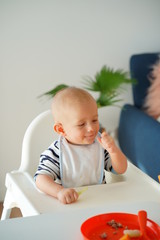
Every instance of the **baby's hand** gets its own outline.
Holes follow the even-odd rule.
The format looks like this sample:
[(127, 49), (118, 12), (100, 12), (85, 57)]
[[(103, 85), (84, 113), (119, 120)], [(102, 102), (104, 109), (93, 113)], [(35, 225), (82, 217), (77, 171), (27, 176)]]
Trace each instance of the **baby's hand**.
[(116, 146), (114, 141), (112, 137), (108, 134), (105, 132), (104, 131), (101, 135), (101, 137), (98, 137), (98, 140), (104, 149), (105, 149), (110, 153), (114, 152)]
[(58, 200), (64, 204), (69, 204), (75, 202), (78, 198), (79, 195), (78, 194), (74, 189), (66, 188), (64, 188), (60, 190), (57, 195)]

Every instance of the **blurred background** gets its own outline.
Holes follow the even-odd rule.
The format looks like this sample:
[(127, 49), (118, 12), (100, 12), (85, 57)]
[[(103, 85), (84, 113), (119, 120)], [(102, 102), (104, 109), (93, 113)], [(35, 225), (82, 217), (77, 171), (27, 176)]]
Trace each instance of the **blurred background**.
[[(6, 173), (19, 167), (20, 163), (22, 142), (25, 131), (32, 119), (37, 116), (41, 112), (50, 108), (51, 101), (46, 98), (38, 98), (38, 96), (61, 83), (82, 87), (83, 76), (87, 75), (94, 77), (97, 71), (99, 71), (104, 64), (115, 69), (122, 69), (129, 72), (129, 60), (131, 55), (136, 53), (155, 52), (160, 51), (160, 33), (159, 29), (160, 17), (160, 1), (158, 0), (91, 0), (0, 0), (0, 107), (0, 114), (1, 118), (0, 125), (0, 201), (3, 201), (5, 193), (5, 177)], [(120, 108), (110, 107), (100, 109), (100, 120), (107, 130), (114, 130), (118, 125)], [(126, 90), (122, 95), (122, 100), (121, 105), (125, 102), (132, 103), (131, 86), (127, 86)]]

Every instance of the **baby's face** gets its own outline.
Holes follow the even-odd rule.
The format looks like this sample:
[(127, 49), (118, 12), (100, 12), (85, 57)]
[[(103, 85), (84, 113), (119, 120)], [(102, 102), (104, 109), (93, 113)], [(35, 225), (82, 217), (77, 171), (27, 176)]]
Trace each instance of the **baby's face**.
[(94, 142), (95, 138), (96, 137), (99, 130), (98, 111), (96, 102), (92, 100), (90, 100), (90, 101), (86, 103), (82, 103), (75, 106), (72, 106), (68, 109), (65, 120), (63, 123), (63, 128), (65, 133), (65, 137), (68, 141), (69, 142), (73, 144), (91, 144)]

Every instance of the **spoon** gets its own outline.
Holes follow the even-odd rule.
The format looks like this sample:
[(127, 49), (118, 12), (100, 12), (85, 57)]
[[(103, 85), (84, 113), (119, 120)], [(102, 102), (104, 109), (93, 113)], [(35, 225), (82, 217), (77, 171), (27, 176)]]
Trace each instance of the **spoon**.
[(146, 230), (147, 216), (147, 212), (143, 210), (142, 210), (138, 212), (138, 219), (140, 228), (141, 234), (145, 240), (150, 240), (148, 236), (147, 235)]

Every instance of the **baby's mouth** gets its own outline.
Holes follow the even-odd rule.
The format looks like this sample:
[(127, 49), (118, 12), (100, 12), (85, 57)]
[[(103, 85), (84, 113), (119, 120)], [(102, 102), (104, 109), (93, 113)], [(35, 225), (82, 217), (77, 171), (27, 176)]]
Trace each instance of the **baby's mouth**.
[(91, 140), (89, 139), (94, 139), (95, 137), (95, 135), (93, 134), (91, 135), (84, 136), (86, 137), (84, 138)]

